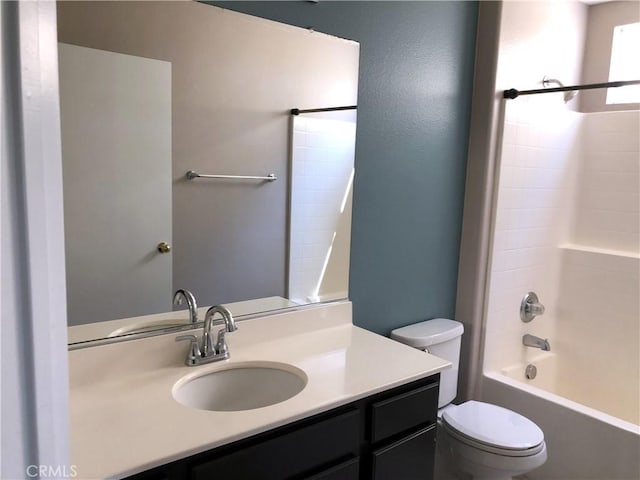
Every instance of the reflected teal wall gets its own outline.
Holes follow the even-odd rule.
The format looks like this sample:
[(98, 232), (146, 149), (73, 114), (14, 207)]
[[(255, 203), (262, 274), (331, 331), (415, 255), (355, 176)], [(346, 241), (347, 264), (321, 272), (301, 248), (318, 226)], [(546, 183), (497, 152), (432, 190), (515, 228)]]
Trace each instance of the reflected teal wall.
[(316, 3), (300, 1), (253, 2), (213, 2), (219, 6), (355, 40), (360, 42), (360, 70), (350, 285), (350, 297), (353, 302), (355, 325), (386, 335), (393, 328), (438, 316), (452, 317), (454, 313), (469, 127), (477, 14), (477, 2), (323, 1)]

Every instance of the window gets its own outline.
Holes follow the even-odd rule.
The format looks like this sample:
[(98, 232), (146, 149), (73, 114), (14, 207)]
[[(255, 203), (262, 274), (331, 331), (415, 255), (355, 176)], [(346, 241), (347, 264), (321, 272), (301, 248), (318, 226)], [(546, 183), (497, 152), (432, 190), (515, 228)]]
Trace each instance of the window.
[[(609, 81), (617, 81), (636, 80), (640, 79), (640, 55), (638, 55), (638, 48), (640, 44), (640, 23), (632, 23), (634, 24), (619, 25), (614, 28), (612, 46), (609, 76)], [(634, 85), (625, 87), (611, 88), (607, 90), (606, 104), (640, 103), (640, 85)]]

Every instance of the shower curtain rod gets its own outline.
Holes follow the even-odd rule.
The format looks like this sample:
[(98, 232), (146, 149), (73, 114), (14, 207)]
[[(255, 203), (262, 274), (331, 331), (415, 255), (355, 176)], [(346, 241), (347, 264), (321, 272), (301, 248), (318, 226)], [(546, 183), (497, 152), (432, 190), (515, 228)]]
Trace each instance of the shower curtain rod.
[(298, 115), (302, 113), (309, 113), (326, 112), (335, 111), (350, 110), (357, 109), (357, 105), (351, 105), (353, 106), (330, 107), (326, 108), (310, 109), (303, 110), (297, 108), (291, 109), (290, 113), (293, 115)]
[(521, 91), (514, 89), (505, 90), (502, 96), (506, 99), (514, 99), (521, 95), (527, 95), (543, 93), (561, 92), (583, 90), (605, 88), (624, 87), (622, 86), (636, 85), (640, 85), (640, 80), (631, 80), (629, 81), (616, 81), (612, 82), (578, 85), (562, 87), (538, 89)]

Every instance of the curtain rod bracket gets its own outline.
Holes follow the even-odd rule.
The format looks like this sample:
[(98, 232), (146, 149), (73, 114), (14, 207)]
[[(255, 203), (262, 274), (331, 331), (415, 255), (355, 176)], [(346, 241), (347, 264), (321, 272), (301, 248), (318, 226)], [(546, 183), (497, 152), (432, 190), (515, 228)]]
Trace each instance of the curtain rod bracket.
[(514, 99), (518, 97), (519, 95), (519, 91), (516, 89), (508, 89), (510, 90), (505, 90), (503, 94), (503, 98), (508, 99)]

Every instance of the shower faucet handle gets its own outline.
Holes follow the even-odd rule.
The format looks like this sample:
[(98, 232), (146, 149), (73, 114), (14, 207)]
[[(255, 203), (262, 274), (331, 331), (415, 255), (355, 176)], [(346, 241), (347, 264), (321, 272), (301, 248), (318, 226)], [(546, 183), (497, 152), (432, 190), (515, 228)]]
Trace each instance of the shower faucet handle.
[(536, 316), (544, 314), (545, 310), (544, 304), (540, 303), (538, 296), (535, 292), (528, 292), (523, 298), (521, 302), (520, 309), (520, 317), (523, 323), (527, 323), (533, 320)]

